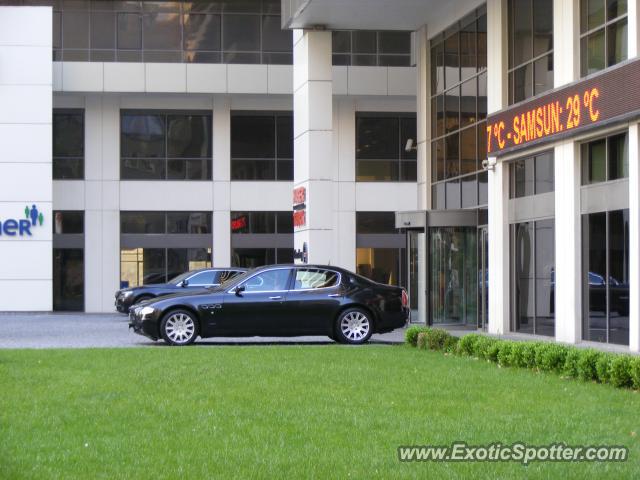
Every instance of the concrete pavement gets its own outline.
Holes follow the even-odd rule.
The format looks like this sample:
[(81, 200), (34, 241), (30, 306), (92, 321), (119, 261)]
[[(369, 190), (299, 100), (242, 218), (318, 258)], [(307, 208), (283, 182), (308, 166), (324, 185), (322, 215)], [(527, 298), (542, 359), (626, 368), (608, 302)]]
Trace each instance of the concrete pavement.
[[(129, 330), (127, 316), (115, 313), (111, 314), (63, 313), (0, 313), (0, 348), (96, 348), (160, 346), (165, 345), (162, 341), (154, 342)], [(246, 345), (259, 344), (334, 344), (328, 337), (305, 337), (280, 337), (210, 338), (197, 340), (196, 345), (242, 344)], [(402, 343), (404, 338), (404, 328), (390, 333), (372, 336), (371, 343), (386, 344)]]

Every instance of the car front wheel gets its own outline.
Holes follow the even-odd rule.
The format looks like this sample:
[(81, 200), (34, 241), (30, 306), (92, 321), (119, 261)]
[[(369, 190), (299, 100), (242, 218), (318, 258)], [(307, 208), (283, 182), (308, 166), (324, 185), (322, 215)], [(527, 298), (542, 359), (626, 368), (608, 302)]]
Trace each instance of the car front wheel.
[(373, 324), (371, 314), (362, 309), (356, 308), (350, 308), (341, 313), (337, 319), (335, 332), (336, 338), (340, 343), (353, 344), (362, 344), (368, 341), (372, 334)]
[(192, 313), (185, 310), (175, 310), (166, 314), (161, 323), (160, 332), (162, 337), (166, 343), (176, 346), (183, 346), (192, 344), (195, 340), (198, 334), (197, 321), (195, 317)]

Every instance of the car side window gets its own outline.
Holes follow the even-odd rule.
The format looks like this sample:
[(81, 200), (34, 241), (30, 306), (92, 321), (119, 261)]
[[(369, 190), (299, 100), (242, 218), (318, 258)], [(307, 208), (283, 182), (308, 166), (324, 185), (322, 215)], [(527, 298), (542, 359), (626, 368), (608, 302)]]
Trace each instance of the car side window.
[(245, 292), (257, 292), (280, 291), (285, 291), (288, 287), (290, 269), (274, 269), (261, 272), (247, 280), (243, 285), (245, 288)]
[(293, 289), (296, 290), (304, 290), (326, 288), (337, 286), (339, 281), (339, 274), (333, 271), (321, 269), (298, 269), (296, 272), (296, 276)]
[(188, 286), (203, 286), (212, 285), (214, 282), (215, 271), (207, 271), (196, 274), (188, 279)]

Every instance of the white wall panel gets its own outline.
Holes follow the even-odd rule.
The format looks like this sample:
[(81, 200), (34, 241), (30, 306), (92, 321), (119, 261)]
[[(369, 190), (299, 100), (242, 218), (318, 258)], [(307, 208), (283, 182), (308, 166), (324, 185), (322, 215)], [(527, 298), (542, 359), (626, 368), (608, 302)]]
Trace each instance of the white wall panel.
[(120, 188), (120, 209), (125, 210), (148, 210), (152, 211), (173, 210), (197, 210), (210, 211), (213, 203), (211, 184), (205, 181), (191, 181), (187, 182), (171, 181), (123, 181), (118, 183)]
[(292, 206), (292, 194), (293, 182), (231, 182), (231, 211), (244, 210), (269, 211), (286, 210), (290, 210)]
[(227, 67), (228, 93), (253, 93), (258, 94), (263, 93), (267, 93), (268, 80), (267, 69), (267, 65), (255, 65), (229, 64)]
[(356, 210), (361, 211), (402, 211), (415, 210), (417, 207), (417, 187), (416, 183), (402, 183), (396, 182), (392, 183), (382, 182), (361, 182), (356, 184)]
[(227, 93), (227, 65), (221, 64), (187, 64), (186, 68), (187, 86), (187, 92), (192, 93)]
[(13, 124), (30, 124), (39, 123), (50, 124), (52, 116), (52, 85), (35, 85), (31, 86), (19, 85), (0, 85), (0, 124), (4, 123)]
[(177, 63), (173, 64), (155, 63), (145, 63), (145, 81), (146, 79), (145, 90), (148, 92), (181, 92), (186, 93), (187, 89), (187, 77), (186, 64)]
[[(51, 155), (51, 139), (52, 133), (50, 124), (0, 124), (0, 163), (38, 163), (44, 161), (50, 161)], [(38, 142), (33, 140), (38, 138)]]
[(22, 64), (22, 68), (0, 68), (0, 85), (50, 85), (52, 81), (52, 70), (50, 66), (51, 52), (50, 48), (43, 46), (6, 46), (0, 49), (0, 65), (16, 64), (14, 65)]
[(143, 92), (145, 89), (145, 71), (144, 64), (140, 63), (134, 63), (114, 62), (104, 64), (104, 90), (110, 92)]
[(62, 69), (62, 87), (64, 91), (87, 92), (100, 92), (104, 90), (104, 64), (96, 62), (64, 62)]

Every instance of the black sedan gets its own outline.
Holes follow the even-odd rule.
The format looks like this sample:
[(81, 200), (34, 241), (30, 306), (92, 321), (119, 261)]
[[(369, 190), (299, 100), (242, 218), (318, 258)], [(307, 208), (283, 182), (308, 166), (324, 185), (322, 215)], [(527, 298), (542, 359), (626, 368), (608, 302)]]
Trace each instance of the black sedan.
[(246, 271), (246, 269), (233, 267), (235, 268), (208, 268), (190, 271), (177, 276), (167, 283), (146, 285), (136, 287), (121, 289), (115, 293), (115, 304), (117, 311), (124, 313), (128, 313), (131, 306), (141, 302), (165, 295), (174, 294), (180, 292), (190, 291), (194, 289), (201, 290), (207, 287), (217, 286)]
[(193, 343), (197, 337), (286, 336), (317, 335), (327, 336), (342, 343), (359, 344), (368, 341), (372, 333), (385, 333), (404, 326), (409, 318), (408, 297), (404, 288), (380, 284), (343, 269), (329, 266), (293, 265), (273, 265), (252, 270), (230, 280), (219, 287), (192, 294), (186, 293), (167, 296), (135, 306), (130, 312), (130, 326), (135, 332), (155, 340), (162, 339), (170, 345), (187, 345)]

